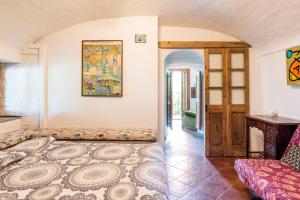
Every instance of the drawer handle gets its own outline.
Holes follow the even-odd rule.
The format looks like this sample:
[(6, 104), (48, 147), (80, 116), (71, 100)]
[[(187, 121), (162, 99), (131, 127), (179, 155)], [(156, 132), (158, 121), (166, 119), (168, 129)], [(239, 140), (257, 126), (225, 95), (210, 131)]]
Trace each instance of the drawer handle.
[(271, 151), (269, 152), (274, 152), (274, 148), (275, 149), (272, 145), (267, 145), (267, 150)]

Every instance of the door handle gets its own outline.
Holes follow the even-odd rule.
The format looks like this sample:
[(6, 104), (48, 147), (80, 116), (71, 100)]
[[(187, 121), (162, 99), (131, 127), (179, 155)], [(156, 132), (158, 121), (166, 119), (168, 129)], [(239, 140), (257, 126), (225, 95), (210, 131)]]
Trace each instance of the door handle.
[(208, 105), (206, 103), (205, 108), (205, 112), (209, 111), (208, 110)]

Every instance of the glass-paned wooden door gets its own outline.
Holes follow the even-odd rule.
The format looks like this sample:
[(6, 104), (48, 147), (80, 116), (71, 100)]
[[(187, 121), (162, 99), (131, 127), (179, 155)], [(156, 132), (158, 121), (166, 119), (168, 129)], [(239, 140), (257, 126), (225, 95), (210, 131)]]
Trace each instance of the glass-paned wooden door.
[(245, 124), (245, 120), (244, 115), (248, 114), (249, 106), (249, 79), (248, 81), (249, 72), (248, 48), (232, 48), (226, 50), (228, 71), (228, 126), (227, 149), (225, 155), (232, 156), (246, 156), (246, 147)]
[(206, 121), (205, 131), (206, 155), (209, 156), (223, 156), (226, 143), (226, 107), (227, 103), (226, 80), (226, 72), (227, 74), (226, 64), (225, 49), (221, 48), (213, 48), (211, 49), (205, 49), (205, 107), (206, 113), (205, 117)]
[(205, 50), (205, 73), (206, 80), (205, 84), (206, 118), (205, 136), (206, 152), (206, 156), (244, 156), (246, 151), (245, 122), (244, 118), (245, 114), (248, 114), (249, 106), (249, 86), (248, 82), (249, 72), (248, 48), (210, 48)]

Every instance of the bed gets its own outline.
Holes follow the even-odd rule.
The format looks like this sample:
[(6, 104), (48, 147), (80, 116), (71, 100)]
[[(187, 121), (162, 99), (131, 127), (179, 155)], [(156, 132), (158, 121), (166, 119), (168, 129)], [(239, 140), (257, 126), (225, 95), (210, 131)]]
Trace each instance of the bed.
[(48, 130), (41, 135), (41, 131), (30, 131), (32, 140), (26, 140), (13, 146), (4, 149), (0, 151), (0, 199), (11, 200), (27, 199), (34, 200), (59, 199), (60, 200), (94, 200), (98, 199), (117, 200), (133, 199), (150, 200), (163, 200), (167, 199), (168, 187), (164, 155), (161, 147), (158, 143), (141, 141), (137, 142), (127, 141), (120, 141), (114, 142), (110, 141), (82, 140), (59, 140), (53, 137), (44, 135), (52, 135)]

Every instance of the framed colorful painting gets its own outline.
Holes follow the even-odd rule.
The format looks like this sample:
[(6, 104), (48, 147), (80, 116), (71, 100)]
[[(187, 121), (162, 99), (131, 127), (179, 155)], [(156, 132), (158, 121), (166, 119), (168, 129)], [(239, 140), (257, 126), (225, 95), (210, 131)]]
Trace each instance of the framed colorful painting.
[(286, 54), (287, 74), (287, 81), (288, 85), (300, 85), (300, 46), (298, 46), (286, 50)]
[(123, 92), (122, 84), (123, 78), (122, 74), (123, 70), (123, 40), (83, 40), (82, 43), (82, 96), (92, 96), (115, 97), (121, 97)]

